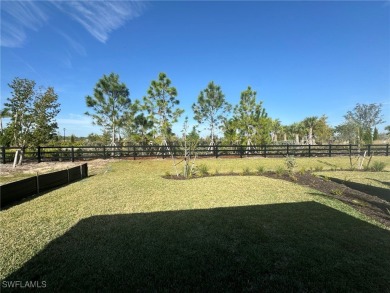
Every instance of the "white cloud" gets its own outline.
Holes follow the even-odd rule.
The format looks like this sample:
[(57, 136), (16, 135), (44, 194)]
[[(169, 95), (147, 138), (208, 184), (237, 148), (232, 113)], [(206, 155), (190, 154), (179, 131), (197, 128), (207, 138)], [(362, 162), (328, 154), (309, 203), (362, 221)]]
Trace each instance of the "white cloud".
[(26, 37), (26, 31), (30, 30), (37, 31), (48, 19), (47, 13), (45, 11), (45, 6), (43, 2), (21, 1), (6, 1), (1, 3), (1, 46), (6, 47), (20, 47), (24, 44)]
[(84, 27), (91, 35), (104, 44), (112, 31), (124, 25), (129, 20), (139, 16), (143, 9), (143, 4), (139, 2), (123, 1), (79, 1), (75, 2), (55, 2), (56, 5)]
[[(53, 9), (64, 13), (83, 27), (95, 38), (104, 44), (108, 39), (111, 32), (121, 27), (128, 21), (140, 15), (144, 9), (145, 3), (134, 1), (60, 1), (52, 0), (50, 1), (7, 1), (1, 2), (1, 47), (22, 47), (24, 44), (30, 31), (37, 31), (44, 25), (49, 24), (50, 16), (53, 12)], [(83, 51), (79, 44), (69, 37), (63, 35), (76, 51)]]

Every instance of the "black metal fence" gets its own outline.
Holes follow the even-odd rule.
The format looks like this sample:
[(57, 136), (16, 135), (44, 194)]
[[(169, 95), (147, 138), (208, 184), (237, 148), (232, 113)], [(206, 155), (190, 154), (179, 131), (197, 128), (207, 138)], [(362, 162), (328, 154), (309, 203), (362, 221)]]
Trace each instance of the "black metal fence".
[(42, 192), (47, 191), (60, 186), (68, 184), (72, 182), (80, 180), (84, 178), (88, 177), (88, 167), (86, 162), (82, 165), (78, 166), (68, 169), (40, 175), (38, 175), (25, 179), (10, 183), (0, 186), (0, 197), (1, 207), (7, 206), (13, 203), (29, 196), (40, 194)]
[[(286, 144), (284, 145), (253, 145), (249, 146), (235, 145), (217, 145), (213, 146), (201, 145), (193, 149), (189, 149), (190, 153), (199, 157), (246, 157), (251, 156), (274, 157), (292, 156), (303, 157), (324, 157), (356, 155), (365, 153), (370, 156), (372, 154), (385, 156), (389, 156), (389, 144), (377, 145), (364, 145), (359, 148), (358, 145), (300, 145)], [(141, 158), (151, 158), (155, 157), (164, 158), (172, 156), (180, 156), (184, 154), (184, 147), (177, 145), (160, 146), (158, 145), (130, 145), (126, 146), (72, 146), (68, 147), (56, 146), (43, 146), (32, 149), (24, 149), (25, 159), (28, 161), (45, 162), (50, 161), (77, 161), (95, 159), (101, 158), (120, 157), (136, 159)], [(1, 163), (5, 164), (13, 161), (14, 155), (18, 147), (1, 147)]]

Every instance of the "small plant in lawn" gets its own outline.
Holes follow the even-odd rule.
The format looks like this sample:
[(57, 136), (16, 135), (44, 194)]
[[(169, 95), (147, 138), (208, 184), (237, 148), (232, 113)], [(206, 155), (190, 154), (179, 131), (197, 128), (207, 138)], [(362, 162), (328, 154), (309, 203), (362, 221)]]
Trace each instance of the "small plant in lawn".
[(295, 168), (297, 167), (297, 164), (294, 156), (287, 156), (285, 160), (285, 164), (289, 173), (293, 173)]
[(277, 170), (275, 171), (278, 176), (280, 176), (284, 174), (285, 172), (285, 168), (284, 170), (283, 166), (279, 166), (275, 169)]
[(245, 167), (244, 169), (243, 167), (243, 175), (245, 175), (246, 176), (251, 174), (250, 169), (249, 167)]
[(265, 170), (264, 166), (258, 166), (257, 169), (256, 168), (258, 174), (261, 174), (265, 172)]
[(316, 165), (318, 166), (315, 166), (314, 170), (317, 171), (322, 171), (323, 170), (323, 166), (322, 166)]
[(307, 171), (305, 167), (301, 167), (299, 171), (300, 174), (302, 175), (306, 173)]
[(374, 161), (372, 164), (372, 166), (368, 169), (375, 172), (378, 172), (383, 171), (386, 166), (386, 163), (378, 161)]
[(209, 175), (209, 168), (208, 166), (204, 164), (200, 164), (197, 169), (198, 169), (200, 176), (204, 176)]
[(331, 194), (339, 196), (342, 196), (344, 192), (342, 192), (344, 191), (338, 188), (334, 189), (333, 189), (329, 192), (331, 192)]
[(215, 171), (214, 175), (215, 173), (215, 175), (219, 175), (220, 173), (218, 168), (216, 168)]
[(171, 173), (168, 171), (165, 172), (165, 177), (171, 177)]

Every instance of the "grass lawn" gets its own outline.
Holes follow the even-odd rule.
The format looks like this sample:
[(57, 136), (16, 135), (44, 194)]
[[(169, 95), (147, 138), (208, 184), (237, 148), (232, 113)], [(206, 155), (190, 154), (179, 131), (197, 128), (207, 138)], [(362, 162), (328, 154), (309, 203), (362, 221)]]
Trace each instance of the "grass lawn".
[[(319, 192), (290, 182), (258, 176), (209, 177), (191, 180), (170, 180), (161, 178), (167, 172), (174, 173), (171, 160), (146, 160), (142, 161), (124, 161), (112, 163), (93, 176), (9, 208), (0, 212), (1, 232), (0, 276), (2, 280), (45, 281), (50, 291), (262, 291), (266, 292), (293, 291), (328, 291), (390, 292), (390, 230), (384, 227), (339, 201), (323, 196)], [(201, 159), (197, 164), (206, 164), (212, 173), (242, 172), (246, 167), (253, 171), (261, 164), (268, 171), (284, 165), (284, 159), (246, 159)], [(349, 158), (297, 159), (298, 168), (316, 169), (349, 168)], [(390, 158), (380, 158), (386, 161), (390, 167)]]

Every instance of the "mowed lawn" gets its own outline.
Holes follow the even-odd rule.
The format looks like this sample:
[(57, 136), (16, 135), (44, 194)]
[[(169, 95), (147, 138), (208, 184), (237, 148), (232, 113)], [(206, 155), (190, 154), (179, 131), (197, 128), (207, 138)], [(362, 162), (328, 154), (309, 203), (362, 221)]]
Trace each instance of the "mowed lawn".
[[(1, 211), (0, 268), (1, 280), (46, 281), (46, 291), (105, 291), (109, 292), (134, 291), (245, 291), (278, 292), (282, 291), (315, 292), (353, 291), (366, 292), (390, 292), (390, 231), (341, 202), (324, 197), (320, 192), (285, 181), (258, 176), (215, 176), (190, 180), (171, 180), (162, 178), (167, 172), (174, 173), (171, 160), (115, 161), (93, 176)], [(285, 164), (283, 159), (202, 159), (196, 163), (208, 165), (210, 173), (242, 173), (247, 167), (253, 172), (260, 166), (272, 171)], [(298, 169), (314, 169), (349, 168), (349, 158), (297, 159)], [(373, 159), (384, 161), (390, 166), (390, 158), (378, 157)]]

